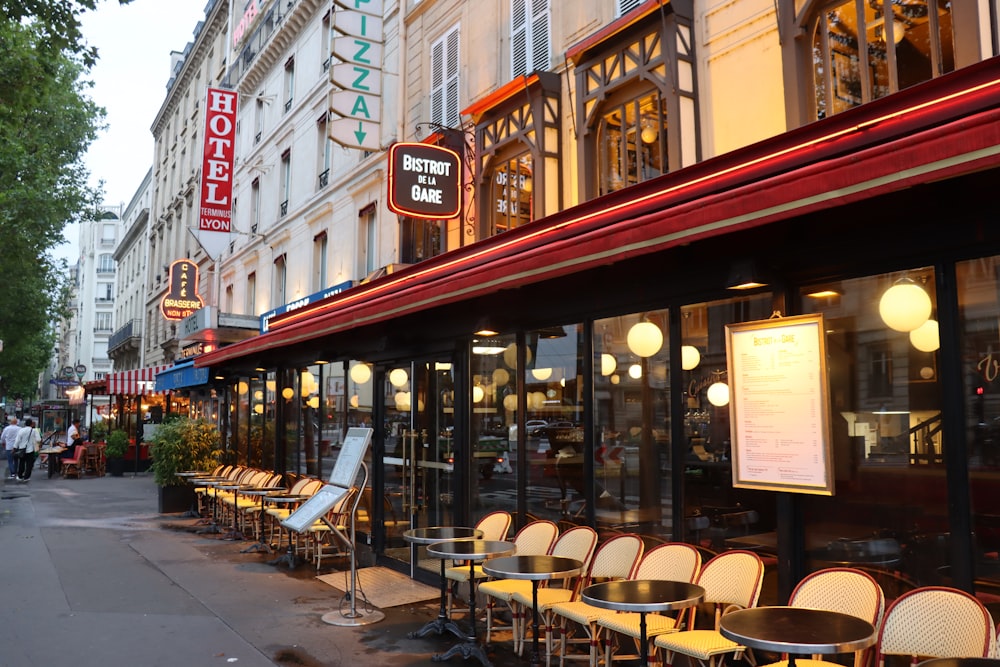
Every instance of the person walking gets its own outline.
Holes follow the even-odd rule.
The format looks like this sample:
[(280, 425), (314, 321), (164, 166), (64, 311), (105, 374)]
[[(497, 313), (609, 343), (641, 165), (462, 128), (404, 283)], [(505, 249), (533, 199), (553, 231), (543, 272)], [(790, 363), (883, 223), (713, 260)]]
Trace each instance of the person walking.
[(21, 482), (28, 482), (32, 473), (36, 456), (40, 446), (41, 440), (40, 432), (34, 426), (34, 421), (30, 418), (26, 418), (23, 427), (19, 430), (15, 444), (15, 449), (23, 449), (24, 453), (19, 461), (17, 479)]
[(8, 472), (8, 478), (13, 479), (17, 478), (17, 463), (13, 457), (14, 444), (20, 429), (16, 416), (11, 416), (7, 424), (0, 433), (0, 443), (3, 444), (6, 456)]

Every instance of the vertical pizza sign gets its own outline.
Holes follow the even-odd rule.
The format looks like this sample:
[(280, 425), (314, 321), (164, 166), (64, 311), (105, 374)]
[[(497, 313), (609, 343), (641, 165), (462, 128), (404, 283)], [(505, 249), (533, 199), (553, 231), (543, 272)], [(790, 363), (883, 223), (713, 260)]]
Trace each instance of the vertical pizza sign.
[(201, 296), (197, 293), (198, 277), (198, 266), (193, 262), (187, 259), (175, 260), (170, 266), (167, 283), (167, 292), (162, 298), (160, 304), (160, 312), (166, 320), (181, 320), (187, 317), (204, 306), (204, 302)]
[(235, 149), (236, 117), (238, 102), (238, 92), (208, 87), (206, 107), (201, 190), (199, 208), (198, 239), (210, 258), (216, 259), (229, 242), (232, 219), (233, 172)]

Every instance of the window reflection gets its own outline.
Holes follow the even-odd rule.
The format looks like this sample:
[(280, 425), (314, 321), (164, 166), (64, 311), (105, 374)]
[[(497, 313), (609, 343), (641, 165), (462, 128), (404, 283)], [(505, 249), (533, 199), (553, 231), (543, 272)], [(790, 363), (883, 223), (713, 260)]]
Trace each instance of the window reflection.
[(503, 161), (494, 168), (490, 193), (492, 204), (491, 236), (505, 232), (531, 221), (532, 217), (532, 204), (533, 180), (532, 157), (526, 153), (518, 157)]
[(666, 116), (664, 101), (656, 91), (630, 100), (622, 104), (607, 107), (601, 119), (598, 129), (598, 147), (600, 162), (600, 195), (609, 193), (661, 175), (667, 171)]

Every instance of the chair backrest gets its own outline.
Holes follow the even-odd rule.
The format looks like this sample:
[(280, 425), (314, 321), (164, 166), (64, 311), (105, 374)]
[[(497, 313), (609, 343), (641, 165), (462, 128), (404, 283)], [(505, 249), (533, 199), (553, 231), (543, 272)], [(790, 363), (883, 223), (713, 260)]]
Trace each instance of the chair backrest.
[(551, 555), (572, 558), (581, 561), (583, 572), (588, 571), (597, 541), (597, 532), (589, 526), (575, 526), (562, 533), (553, 545)]
[(634, 579), (657, 579), (674, 581), (695, 582), (700, 574), (702, 563), (701, 554), (694, 546), (684, 543), (667, 543), (655, 547), (645, 553), (635, 573)]
[(814, 572), (805, 577), (794, 589), (788, 605), (796, 607), (804, 607), (838, 612), (855, 616), (870, 623), (875, 627), (879, 627), (884, 610), (884, 596), (881, 588), (874, 578), (864, 572), (850, 568), (831, 568)]
[(511, 522), (511, 516), (509, 512), (503, 511), (495, 511), (489, 513), (484, 516), (477, 522), (475, 527), (483, 532), (482, 540), (497, 541), (501, 541), (506, 540)]
[(918, 588), (903, 594), (892, 603), (886, 611), (879, 633), (877, 645), (877, 665), (883, 665), (885, 655), (901, 655), (915, 658), (948, 657), (988, 657), (995, 639), (992, 618), (982, 603), (973, 596), (958, 589), (932, 586)]
[(594, 580), (621, 579), (628, 579), (633, 575), (642, 557), (644, 549), (644, 544), (640, 536), (636, 534), (621, 534), (612, 537), (604, 541), (597, 549), (594, 554), (589, 571), (582, 582), (583, 586)]
[(309, 479), (297, 495), (311, 496), (315, 494), (324, 484), (323, 480), (313, 479)]
[(537, 520), (527, 524), (517, 532), (513, 540), (516, 549), (515, 553), (519, 555), (541, 555), (548, 554), (558, 534), (558, 529), (554, 522), (546, 520)]
[(295, 482), (289, 491), (289, 495), (298, 495), (302, 494), (302, 489), (312, 482), (317, 481), (307, 477), (302, 477), (295, 481)]
[(735, 605), (742, 608), (756, 607), (761, 590), (764, 569), (762, 559), (755, 553), (743, 550), (732, 550), (721, 553), (713, 558), (704, 565), (699, 576), (698, 582), (705, 590), (704, 602), (724, 606)]

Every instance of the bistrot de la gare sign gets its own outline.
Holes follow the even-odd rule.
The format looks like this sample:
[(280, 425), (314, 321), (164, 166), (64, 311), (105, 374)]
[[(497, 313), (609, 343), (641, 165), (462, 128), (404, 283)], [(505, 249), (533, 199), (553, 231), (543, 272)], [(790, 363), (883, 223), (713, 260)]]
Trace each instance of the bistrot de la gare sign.
[(461, 163), (458, 153), (446, 148), (422, 143), (398, 142), (391, 147), (389, 153), (389, 186), (388, 209), (399, 214), (428, 219), (445, 219), (457, 217), (460, 209)]

